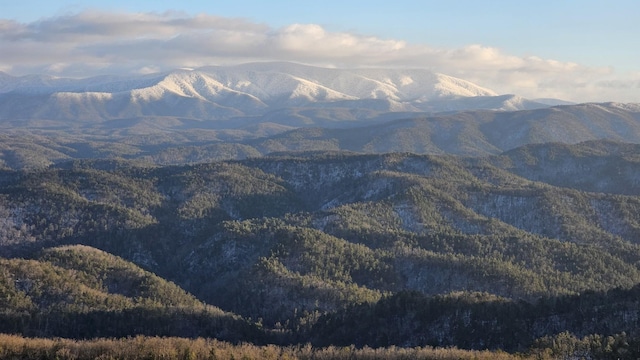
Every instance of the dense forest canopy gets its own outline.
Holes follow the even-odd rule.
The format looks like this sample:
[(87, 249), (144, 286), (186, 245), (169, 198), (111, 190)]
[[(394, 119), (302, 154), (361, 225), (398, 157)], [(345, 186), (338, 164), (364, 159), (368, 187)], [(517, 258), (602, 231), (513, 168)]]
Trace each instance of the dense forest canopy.
[(638, 336), (638, 286), (640, 282), (640, 145), (600, 141), (572, 145), (554, 144), (530, 145), (485, 158), (404, 153), (364, 154), (345, 152), (289, 152), (263, 157), (174, 166), (119, 159), (58, 161), (54, 165), (6, 169), (0, 175), (0, 318), (0, 331), (31, 336), (86, 338), (142, 335), (216, 338), (220, 340), (288, 345), (309, 343), (320, 346), (456, 346), (467, 349), (500, 349), (510, 351), (558, 350), (557, 336), (564, 336), (574, 349), (594, 349), (611, 335), (616, 340), (608, 348), (628, 350)]

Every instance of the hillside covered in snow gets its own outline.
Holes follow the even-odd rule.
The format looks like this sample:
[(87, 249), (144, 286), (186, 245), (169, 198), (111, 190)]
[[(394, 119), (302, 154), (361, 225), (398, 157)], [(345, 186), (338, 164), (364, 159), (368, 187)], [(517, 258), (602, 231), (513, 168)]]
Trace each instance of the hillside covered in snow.
[[(181, 69), (169, 72), (132, 77), (102, 76), (80, 79), (59, 78), (39, 75), (16, 77), (6, 74), (0, 75), (0, 126), (20, 126), (27, 122), (30, 127), (44, 128), (59, 127), (83, 127), (114, 120), (122, 120), (117, 126), (124, 127), (142, 120), (162, 125), (168, 121), (183, 127), (231, 128), (264, 121), (265, 116), (272, 122), (289, 126), (321, 126), (343, 127), (358, 121), (407, 117), (408, 114), (446, 112), (474, 109), (511, 110), (542, 108), (548, 105), (527, 100), (514, 95), (499, 95), (493, 91), (464, 80), (420, 69), (339, 69), (315, 67), (291, 63), (254, 63), (245, 65), (205, 67), (196, 69)], [(301, 108), (310, 112), (304, 120), (297, 113)], [(277, 120), (268, 115), (278, 113)]]

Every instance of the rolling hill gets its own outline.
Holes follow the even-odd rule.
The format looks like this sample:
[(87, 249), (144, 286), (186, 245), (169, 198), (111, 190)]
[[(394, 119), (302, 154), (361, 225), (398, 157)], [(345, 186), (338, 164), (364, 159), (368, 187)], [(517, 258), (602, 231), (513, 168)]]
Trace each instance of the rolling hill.
[[(105, 310), (117, 317), (141, 311), (139, 321), (151, 315), (142, 308), (158, 309), (152, 324), (169, 324), (167, 319), (197, 319), (201, 315), (174, 315), (181, 309), (202, 309), (202, 301), (244, 318), (226, 317), (240, 333), (217, 335), (235, 338), (247, 330), (246, 338), (261, 341), (271, 335), (281, 342), (312, 341), (322, 344), (338, 344), (330, 329), (342, 330), (352, 316), (396, 304), (407, 293), (417, 293), (405, 308), (394, 309), (399, 319), (411, 320), (418, 304), (429, 304), (444, 295), (442, 317), (425, 324), (444, 333), (411, 339), (411, 343), (379, 342), (378, 332), (363, 332), (354, 344), (437, 345), (465, 344), (470, 348), (493, 347), (517, 350), (531, 346), (536, 337), (553, 336), (562, 331), (638, 334), (634, 320), (617, 322), (606, 329), (557, 321), (556, 315), (577, 316), (559, 305), (578, 301), (570, 297), (597, 292), (605, 295), (585, 303), (584, 312), (600, 311), (606, 303), (619, 304), (596, 316), (606, 319), (632, 304), (622, 300), (640, 283), (639, 200), (637, 145), (600, 141), (573, 145), (531, 145), (487, 158), (397, 153), (380, 155), (337, 152), (284, 153), (263, 158), (166, 167), (119, 160), (73, 161), (44, 169), (3, 172), (0, 199), (0, 251), (4, 263), (5, 289), (17, 303), (6, 304), (13, 317), (23, 313), (49, 314), (52, 308), (80, 323)], [(480, 302), (496, 311), (482, 314), (502, 314), (501, 307), (516, 314), (544, 301), (532, 337), (518, 337), (517, 344), (466, 333), (446, 332), (459, 307), (467, 304), (446, 296), (460, 292), (483, 292)], [(71, 330), (55, 325), (49, 334), (74, 335)], [(206, 334), (211, 323), (205, 322), (188, 334)], [(607, 164), (626, 169), (624, 174), (606, 170)], [(154, 328), (132, 329), (133, 333), (151, 334)], [(582, 177), (580, 171), (598, 173), (597, 178)], [(33, 293), (30, 283), (43, 285)], [(15, 275), (30, 281), (15, 282)], [(32, 322), (28, 329), (42, 329)], [(180, 287), (163, 282), (168, 279)], [(626, 191), (616, 190), (621, 183)]]
[(194, 337), (205, 336), (236, 340), (252, 332), (260, 338), (258, 329), (239, 317), (203, 303), (174, 284), (160, 278), (125, 260), (88, 246), (75, 245), (44, 249), (35, 259), (1, 259), (0, 290), (1, 295), (0, 331), (7, 333), (18, 333), (28, 336), (60, 336), (74, 338), (105, 337), (120, 337), (136, 334)]
[[(60, 130), (42, 131), (35, 129), (13, 129), (0, 136), (0, 168), (17, 169), (45, 168), (53, 164), (78, 159), (94, 159), (115, 158), (132, 160), (160, 165), (177, 165), (203, 163), (212, 161), (253, 158), (280, 152), (333, 151), (347, 151), (363, 153), (409, 152), (419, 154), (452, 154), (468, 156), (480, 156), (495, 155), (531, 144), (562, 143), (568, 145), (594, 140), (607, 140), (630, 143), (640, 143), (640, 105), (607, 103), (556, 106), (537, 110), (495, 112), (479, 110), (395, 120), (380, 118), (367, 125), (348, 128), (300, 128), (269, 123), (263, 123), (238, 129), (184, 129), (145, 134), (145, 124), (136, 130), (95, 130), (64, 131)], [(301, 110), (294, 113), (298, 118), (311, 120), (312, 116)], [(330, 120), (333, 111), (323, 114)]]

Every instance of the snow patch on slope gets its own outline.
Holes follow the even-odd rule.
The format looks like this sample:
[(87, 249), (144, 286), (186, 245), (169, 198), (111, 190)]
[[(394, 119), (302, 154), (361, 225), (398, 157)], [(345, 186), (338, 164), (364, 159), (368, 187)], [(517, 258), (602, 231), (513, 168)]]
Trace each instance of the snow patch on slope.
[(464, 97), (487, 96), (497, 96), (498, 94), (491, 90), (479, 86), (467, 81), (441, 74), (437, 74), (437, 78), (438, 80), (435, 86), (438, 97)]

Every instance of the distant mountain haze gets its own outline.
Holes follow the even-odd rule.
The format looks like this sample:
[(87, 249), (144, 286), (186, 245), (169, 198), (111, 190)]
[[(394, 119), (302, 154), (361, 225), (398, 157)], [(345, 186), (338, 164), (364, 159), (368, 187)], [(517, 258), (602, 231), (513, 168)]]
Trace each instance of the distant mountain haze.
[(348, 151), (366, 153), (409, 152), (419, 154), (452, 154), (468, 156), (494, 155), (529, 144), (554, 143), (573, 144), (593, 140), (609, 140), (640, 144), (640, 105), (615, 103), (587, 104), (571, 104), (555, 99), (528, 100), (515, 95), (501, 95), (470, 82), (425, 70), (407, 69), (335, 69), (280, 62), (270, 62), (228, 66), (214, 66), (131, 77), (101, 76), (84, 79), (58, 78), (40, 75), (16, 77), (0, 73), (0, 128), (7, 135), (0, 150), (0, 166), (13, 169), (45, 167), (58, 162), (81, 158), (123, 158), (163, 165), (173, 165), (258, 157), (276, 152), (301, 151)]
[[(273, 111), (296, 108), (334, 109), (334, 125), (338, 127), (341, 120), (366, 119), (388, 112), (428, 113), (474, 109), (507, 110), (519, 110), (545, 107), (550, 105), (527, 100), (514, 95), (499, 95), (493, 91), (464, 80), (426, 70), (412, 69), (337, 69), (316, 67), (290, 63), (253, 63), (244, 65), (205, 67), (193, 70), (187, 69), (135, 77), (101, 76), (82, 79), (72, 79), (38, 75), (15, 77), (5, 74), (0, 75), (0, 121), (25, 119), (61, 121), (68, 127), (99, 123), (109, 120), (154, 117), (173, 117), (201, 122), (209, 122), (266, 116)], [(335, 110), (363, 111), (358, 115), (340, 115)], [(232, 127), (237, 124), (225, 121), (224, 127)], [(312, 124), (315, 116), (310, 116)]]

